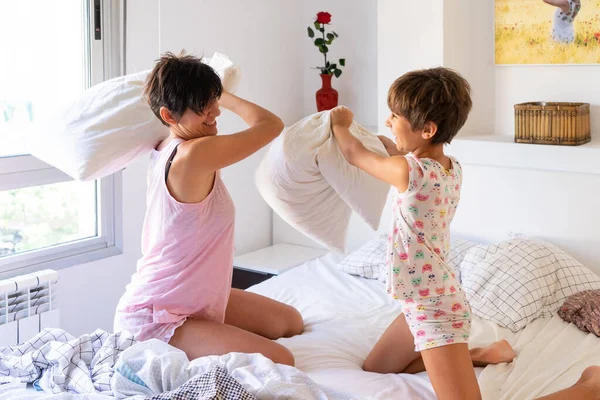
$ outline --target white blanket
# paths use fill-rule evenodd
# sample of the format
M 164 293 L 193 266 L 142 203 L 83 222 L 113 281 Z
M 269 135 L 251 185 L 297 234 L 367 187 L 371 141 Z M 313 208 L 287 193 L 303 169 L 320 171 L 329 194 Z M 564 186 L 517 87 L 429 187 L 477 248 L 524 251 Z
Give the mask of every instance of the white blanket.
M 357 398 L 319 385 L 298 369 L 284 365 L 276 364 L 260 354 L 231 353 L 223 356 L 212 356 L 199 358 L 190 362 L 184 353 L 173 347 L 157 340 L 151 340 L 136 345 L 125 351 L 116 367 L 117 372 L 114 376 L 112 383 L 115 396 L 120 399 L 131 398 L 137 400 L 177 388 L 195 376 L 208 372 L 216 366 L 223 368 L 249 392 L 261 399 L 317 399 L 348 400 Z
M 0 398 L 42 398 L 25 389 L 24 382 L 33 383 L 46 393 L 59 395 L 57 399 L 72 398 L 78 394 L 90 399 L 114 398 L 122 399 L 131 398 L 140 400 L 166 392 L 175 390 L 198 375 L 212 371 L 216 367 L 222 368 L 248 392 L 260 399 L 277 399 L 282 398 L 347 400 L 356 398 L 317 384 L 304 373 L 295 368 L 274 363 L 260 354 L 231 353 L 223 356 L 203 357 L 190 362 L 183 352 L 161 341 L 154 340 L 138 343 L 128 334 L 109 334 L 99 330 L 90 335 L 75 338 L 61 329 L 48 329 L 22 345 L 2 349 L 0 356 Z

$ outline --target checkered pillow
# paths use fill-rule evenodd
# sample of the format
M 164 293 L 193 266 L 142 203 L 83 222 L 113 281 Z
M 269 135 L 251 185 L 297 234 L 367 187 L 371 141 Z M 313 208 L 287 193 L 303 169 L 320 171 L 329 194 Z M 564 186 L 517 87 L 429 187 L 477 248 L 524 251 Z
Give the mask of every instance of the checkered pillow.
M 466 255 L 471 248 L 477 245 L 477 243 L 472 241 L 467 240 L 462 238 L 456 237 L 452 234 L 450 244 L 450 251 L 447 257 L 446 261 L 449 267 L 453 269 L 460 282 L 461 276 L 460 266 Z
M 569 295 L 586 290 L 600 289 L 600 278 L 569 255 L 552 245 L 541 241 L 526 239 L 514 239 L 494 245 L 478 245 L 470 249 L 461 264 L 462 284 L 474 314 L 517 332 L 535 319 L 541 317 L 548 317 L 554 314 Z
M 341 270 L 352 275 L 355 275 L 369 279 L 378 279 L 382 270 L 384 270 L 386 262 L 387 240 L 387 235 L 381 235 L 376 238 L 371 240 L 358 249 L 352 252 L 343 259 L 338 265 Z

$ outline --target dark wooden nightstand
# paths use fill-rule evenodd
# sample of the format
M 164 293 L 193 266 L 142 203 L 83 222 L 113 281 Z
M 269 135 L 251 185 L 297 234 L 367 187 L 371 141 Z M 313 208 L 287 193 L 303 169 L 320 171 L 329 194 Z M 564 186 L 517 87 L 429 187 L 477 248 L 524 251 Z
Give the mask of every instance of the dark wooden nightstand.
M 232 288 L 245 289 L 291 269 L 305 262 L 323 255 L 327 253 L 327 250 L 318 248 L 287 244 L 278 244 L 239 256 L 234 258 L 234 267 L 232 284 Z

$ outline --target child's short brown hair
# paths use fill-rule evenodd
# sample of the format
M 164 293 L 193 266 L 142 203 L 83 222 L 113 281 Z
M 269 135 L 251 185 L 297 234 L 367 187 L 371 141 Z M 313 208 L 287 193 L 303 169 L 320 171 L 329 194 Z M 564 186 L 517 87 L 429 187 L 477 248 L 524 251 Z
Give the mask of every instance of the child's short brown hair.
M 155 115 L 161 120 L 163 124 L 168 125 L 160 116 L 160 108 L 165 106 L 178 121 L 188 108 L 197 113 L 201 113 L 213 102 L 219 99 L 223 90 L 220 78 L 216 72 L 199 58 L 189 55 L 182 51 L 179 56 L 169 52 L 162 55 L 146 80 L 144 91 L 144 95 Z
M 388 106 L 393 113 L 405 117 L 409 122 L 413 130 L 422 129 L 427 121 L 434 122 L 439 127 L 431 142 L 435 144 L 444 143 L 450 143 L 465 123 L 472 106 L 472 101 L 470 95 L 470 85 L 461 75 L 454 71 L 443 67 L 428 69 L 418 70 L 407 73 L 396 80 L 391 86 L 388 93 Z

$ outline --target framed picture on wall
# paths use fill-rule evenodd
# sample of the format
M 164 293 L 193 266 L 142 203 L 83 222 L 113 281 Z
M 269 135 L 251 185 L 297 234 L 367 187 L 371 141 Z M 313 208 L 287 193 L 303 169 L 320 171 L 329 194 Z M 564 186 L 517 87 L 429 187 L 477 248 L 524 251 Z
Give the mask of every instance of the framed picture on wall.
M 538 65 L 542 64 L 577 65 L 585 64 L 600 65 L 600 1 L 596 0 L 495 0 L 495 64 L 500 65 Z

